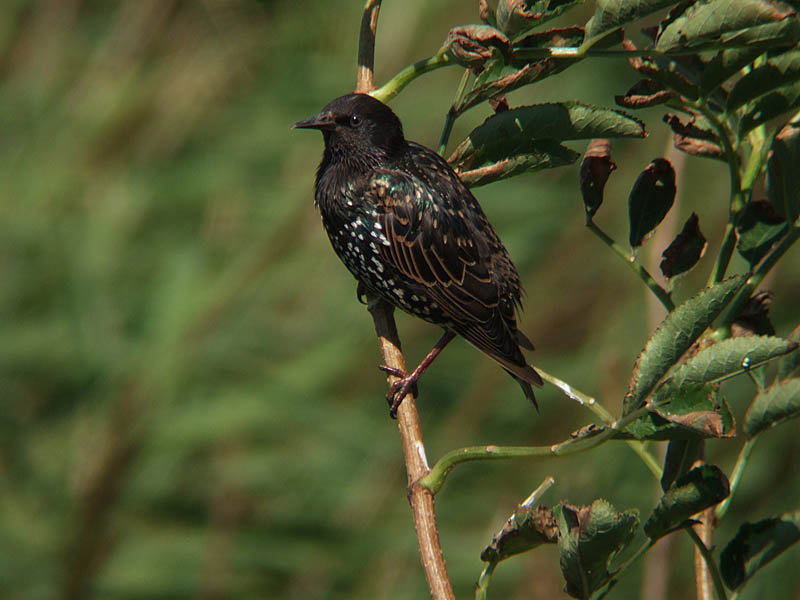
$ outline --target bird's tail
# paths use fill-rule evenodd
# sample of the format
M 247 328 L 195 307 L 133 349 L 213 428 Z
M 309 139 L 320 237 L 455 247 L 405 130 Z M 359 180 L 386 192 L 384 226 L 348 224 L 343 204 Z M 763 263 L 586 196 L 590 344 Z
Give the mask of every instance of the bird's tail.
M 531 365 L 516 366 L 513 370 L 506 365 L 506 369 L 509 373 L 520 385 L 525 395 L 532 402 L 538 413 L 539 409 L 532 386 L 543 387 L 543 382 L 540 376 Z

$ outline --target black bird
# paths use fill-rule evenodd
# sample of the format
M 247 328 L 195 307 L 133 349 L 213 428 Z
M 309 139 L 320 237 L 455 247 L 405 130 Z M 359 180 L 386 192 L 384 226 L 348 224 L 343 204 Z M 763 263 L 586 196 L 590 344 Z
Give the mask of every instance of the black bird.
M 417 368 L 408 375 L 380 367 L 402 378 L 393 385 L 387 395 L 394 417 L 397 407 L 438 353 L 458 334 L 503 366 L 520 384 L 526 396 L 537 406 L 531 385 L 542 386 L 542 379 L 522 354 L 520 346 L 532 350 L 532 343 L 516 328 L 516 309 L 521 306 L 521 287 L 517 269 L 476 199 L 448 164 L 436 152 L 404 138 L 401 122 L 388 106 L 366 94 L 349 94 L 333 100 L 317 115 L 294 124 L 293 128 L 312 128 L 321 130 L 326 147 L 316 175 L 315 202 L 334 250 L 359 283 L 359 295 L 366 291 L 413 315 L 444 328 L 446 332 Z

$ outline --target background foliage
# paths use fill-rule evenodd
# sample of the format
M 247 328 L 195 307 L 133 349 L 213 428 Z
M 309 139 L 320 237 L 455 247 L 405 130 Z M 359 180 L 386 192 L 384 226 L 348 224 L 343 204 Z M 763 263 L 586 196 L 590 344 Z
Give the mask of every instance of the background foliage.
M 322 148 L 318 137 L 291 133 L 288 126 L 352 87 L 361 2 L 120 0 L 9 0 L 0 4 L 0 397 L 0 595 L 9 598 L 93 597 L 114 598 L 419 598 L 427 594 L 406 503 L 404 473 L 394 424 L 387 417 L 371 319 L 355 298 L 355 284 L 332 252 L 312 205 L 313 171 Z M 537 345 L 534 362 L 598 397 L 618 415 L 633 361 L 662 314 L 636 279 L 585 230 L 577 164 L 482 187 L 476 193 L 519 267 L 528 293 L 522 327 Z M 626 445 L 619 443 L 565 459 L 466 465 L 454 472 L 436 503 L 445 554 L 458 597 L 471 595 L 483 548 L 516 505 L 547 475 L 555 476 L 557 496 L 580 506 L 602 496 L 620 508 L 656 502 L 661 490 Z M 459 341 L 443 354 L 421 384 L 421 413 L 431 459 L 455 447 L 479 443 L 546 444 L 587 423 L 587 415 L 550 386 L 538 394 L 542 409 L 537 416 L 502 369 Z M 384 4 L 378 38 L 376 82 L 438 49 L 453 24 L 477 21 L 474 2 L 409 0 Z M 733 524 L 791 510 L 800 494 L 796 424 L 767 435 L 753 454 L 743 483 L 715 539 L 729 540 Z M 701 219 L 711 250 L 718 248 L 727 211 L 728 179 L 724 163 L 677 158 L 679 195 L 654 256 L 642 257 L 655 274 L 660 253 L 691 212 L 681 208 L 681 195 Z M 511 96 L 516 105 L 574 97 L 608 107 L 640 77 L 620 60 L 593 59 Z M 649 139 L 614 141 L 614 158 L 621 169 L 609 180 L 599 221 L 620 240 L 626 235 L 628 189 L 651 158 L 668 153 L 672 142 L 656 108 L 636 113 L 648 123 Z M 435 147 L 459 74 L 446 69 L 416 81 L 392 103 L 410 138 Z M 556 548 L 546 547 L 507 563 L 492 582 L 492 597 L 564 597 Z M 796 327 L 800 297 L 800 255 L 792 251 L 765 285 L 777 292 L 771 318 L 780 336 Z M 795 598 L 800 591 L 793 551 L 769 564 L 770 577 L 754 578 L 742 597 Z M 675 538 L 652 567 L 667 576 L 665 598 L 693 588 L 690 541 Z M 429 325 L 398 316 L 408 360 L 422 356 L 438 335 Z M 625 576 L 615 591 L 620 597 L 655 597 L 648 568 Z M 739 421 L 754 385 L 741 377 L 725 391 Z M 451 140 L 460 140 L 490 113 L 478 106 L 457 121 Z M 710 441 L 708 459 L 730 471 L 737 447 Z M 674 290 L 678 302 L 705 280 L 711 265 L 704 263 Z M 591 5 L 570 12 L 570 22 L 589 20 Z

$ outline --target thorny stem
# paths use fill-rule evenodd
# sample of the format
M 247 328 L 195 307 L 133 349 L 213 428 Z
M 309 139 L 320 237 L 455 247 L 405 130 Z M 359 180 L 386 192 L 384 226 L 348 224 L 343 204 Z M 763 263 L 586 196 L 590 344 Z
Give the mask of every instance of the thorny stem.
M 685 529 L 689 536 L 695 544 L 702 556 L 711 575 L 718 600 L 727 600 L 727 596 L 720 572 L 718 568 L 715 560 L 710 550 L 691 526 Z
M 649 273 L 636 259 L 633 255 L 627 252 L 590 219 L 587 219 L 587 227 L 602 241 L 618 255 L 623 259 L 626 264 L 635 272 L 661 303 L 665 307 L 667 311 L 672 311 L 675 307 L 670 295 Z

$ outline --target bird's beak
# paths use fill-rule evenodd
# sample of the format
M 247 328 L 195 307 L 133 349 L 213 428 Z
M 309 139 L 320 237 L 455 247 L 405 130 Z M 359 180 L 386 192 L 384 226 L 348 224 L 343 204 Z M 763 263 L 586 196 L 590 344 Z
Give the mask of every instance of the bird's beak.
M 292 125 L 292 129 L 301 128 L 307 128 L 324 129 L 332 127 L 336 124 L 332 114 L 329 112 L 325 112 L 297 122 Z

